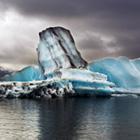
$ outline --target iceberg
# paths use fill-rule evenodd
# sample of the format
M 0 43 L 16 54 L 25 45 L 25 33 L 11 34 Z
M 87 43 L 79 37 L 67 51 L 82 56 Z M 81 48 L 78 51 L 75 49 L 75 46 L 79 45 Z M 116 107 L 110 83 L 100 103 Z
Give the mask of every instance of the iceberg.
M 40 41 L 37 50 L 38 54 L 38 58 L 40 66 L 42 69 L 45 75 L 58 69 L 65 68 L 81 68 L 86 67 L 87 63 L 81 56 L 77 49 L 76 49 L 74 40 L 69 30 L 65 29 L 61 27 L 52 27 L 54 28 L 49 28 L 39 33 Z
M 58 97 L 62 97 L 69 94 L 71 95 L 73 92 L 71 83 L 65 80 L 66 81 L 61 80 L 49 81 L 43 80 L 39 80 L 41 81 L 22 82 L 14 81 L 16 82 L 12 81 L 1 82 L 0 85 L 0 97 L 3 98 L 38 98 L 45 97 L 49 98 Z
M 58 80 L 60 79 L 64 81 L 66 80 L 67 81 L 72 85 L 72 89 L 74 93 L 74 95 L 97 95 L 107 96 L 114 92 L 113 87 L 115 87 L 115 85 L 111 82 L 107 81 L 107 77 L 106 75 L 95 72 L 92 72 L 88 70 L 84 69 L 75 69 L 71 68 L 69 69 L 61 69 L 55 72 L 48 74 L 48 80 Z
M 41 67 L 35 66 L 29 66 L 19 71 L 13 72 L 9 74 L 8 74 L 1 78 L 1 81 L 17 81 L 24 82 L 28 81 L 43 80 L 44 78 L 44 76 L 41 69 L 39 68 Z
M 32 81 L 25 82 L 13 81 L 1 82 L 0 85 L 0 97 L 15 98 L 39 98 L 43 97 L 48 98 L 60 97 L 69 96 L 83 96 L 87 95 L 106 96 L 110 96 L 112 92 L 114 92 L 115 91 L 111 88 L 115 86 L 114 85 L 113 83 L 106 81 L 106 76 L 102 74 L 98 74 L 87 70 L 73 69 L 62 69 L 60 70 L 52 73 L 48 75 L 48 79 L 46 80 Z M 83 74 L 83 79 L 82 77 Z
M 116 58 L 105 58 L 93 61 L 92 63 L 88 64 L 87 68 L 91 71 L 94 72 L 98 72 L 106 75 L 107 76 L 107 80 L 114 83 L 118 88 L 115 90 L 118 91 L 123 92 L 127 92 L 136 93 L 134 92 L 140 93 L 140 59 L 131 59 L 133 60 L 126 58 L 128 57 L 120 57 Z
M 108 82 L 106 76 L 102 74 L 90 72 L 91 71 L 86 70 L 87 63 L 82 57 L 80 53 L 76 48 L 74 39 L 73 38 L 69 30 L 66 29 L 61 27 L 51 27 L 39 33 L 40 41 L 37 49 L 38 55 L 39 64 L 44 74 L 44 75 L 47 80 L 57 79 L 65 80 L 69 81 L 72 85 L 75 92 L 75 94 L 82 94 L 82 90 L 84 95 L 85 94 L 93 94 L 97 93 L 94 91 L 102 90 L 102 93 L 106 92 L 107 88 L 108 92 L 109 95 L 112 91 L 111 86 L 114 85 L 110 82 Z M 110 88 L 110 92 L 109 91 Z
M 22 98 L 26 97 L 37 98 L 45 97 L 49 98 L 69 96 L 79 96 L 84 95 L 89 96 L 93 95 L 98 96 L 109 96 L 113 94 L 124 93 L 131 93 L 140 94 L 140 59 L 135 59 L 131 60 L 126 57 L 110 58 L 105 58 L 94 61 L 90 63 L 86 62 L 82 57 L 79 51 L 76 49 L 75 42 L 69 30 L 62 27 L 51 27 L 39 33 L 39 43 L 37 48 L 38 58 L 38 66 L 29 66 L 19 71 L 6 74 L 1 78 L 0 87 L 0 97 L 15 97 Z
M 40 40 L 37 49 L 39 66 L 34 67 L 30 66 L 25 68 L 20 71 L 7 75 L 3 77 L 3 81 L 0 85 L 1 93 L 5 93 L 4 96 L 9 97 L 23 97 L 36 96 L 43 97 L 41 96 L 48 97 L 59 97 L 71 95 L 73 96 L 80 95 L 97 95 L 108 96 L 114 91 L 113 88 L 115 85 L 111 82 L 107 81 L 107 76 L 103 74 L 97 72 L 93 72 L 87 69 L 87 63 L 82 57 L 80 53 L 76 48 L 74 40 L 69 30 L 61 27 L 51 27 L 39 33 Z

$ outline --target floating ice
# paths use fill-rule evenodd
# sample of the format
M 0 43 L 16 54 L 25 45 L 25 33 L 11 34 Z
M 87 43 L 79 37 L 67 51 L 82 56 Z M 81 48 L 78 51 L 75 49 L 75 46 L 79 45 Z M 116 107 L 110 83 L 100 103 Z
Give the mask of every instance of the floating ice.
M 89 79 L 85 77 L 85 78 L 79 80 L 78 78 L 74 77 L 76 74 L 76 70 L 70 70 L 69 72 L 64 70 L 61 71 L 57 72 L 56 72 L 52 74 L 53 76 L 47 80 L 34 81 L 28 82 L 12 82 L 14 81 L 8 82 L 1 82 L 0 85 L 0 97 L 7 97 L 11 98 L 15 97 L 24 98 L 29 98 L 29 97 L 33 98 L 48 97 L 46 98 L 57 97 L 70 96 L 85 95 L 89 95 L 106 96 L 110 95 L 110 94 L 115 91 L 111 88 L 114 87 L 114 84 L 105 80 L 105 78 L 102 74 L 101 76 L 86 70 L 85 69 L 85 73 L 81 70 L 82 71 L 77 70 L 77 74 L 79 72 L 82 74 L 93 77 Z M 69 77 L 66 76 L 69 75 Z M 91 79 L 94 78 L 96 79 Z
M 58 70 L 55 72 L 48 74 L 48 80 L 60 80 L 60 79 L 64 81 L 69 81 L 69 83 L 71 83 L 73 91 L 74 91 L 75 95 L 93 95 L 97 95 L 97 94 L 106 96 L 109 95 L 114 92 L 113 88 L 115 85 L 111 82 L 107 81 L 107 79 L 106 75 L 94 72 L 92 72 L 88 70 L 84 69 L 74 69 L 71 68 L 67 69 L 62 69 Z
M 37 49 L 38 53 L 38 57 L 39 63 L 45 75 L 58 69 L 65 68 L 78 68 L 85 67 L 87 63 L 81 56 L 77 49 L 76 49 L 74 40 L 69 30 L 65 29 L 61 27 L 56 27 L 52 28 L 49 28 L 39 33 L 40 39 L 40 41 Z
M 21 81 L 23 82 L 28 81 L 43 80 L 44 78 L 43 74 L 41 70 L 38 66 L 29 66 L 25 68 L 20 71 L 14 72 L 10 74 L 8 74 L 1 79 L 4 81 Z
M 88 65 L 88 69 L 94 72 L 98 72 L 107 75 L 108 81 L 112 82 L 118 87 L 119 91 L 124 92 L 133 92 L 131 93 L 139 92 L 140 94 L 140 59 L 129 60 L 127 57 L 121 57 L 117 58 L 105 58 L 94 61 Z
M 3 97 L 48 97 L 46 98 L 55 97 L 83 95 L 98 95 L 107 96 L 112 94 L 121 93 L 135 93 L 140 94 L 140 59 L 129 60 L 127 57 L 111 58 L 107 58 L 96 60 L 89 64 L 83 59 L 78 51 L 75 46 L 74 40 L 69 30 L 65 29 L 61 27 L 52 27 L 54 28 L 49 28 L 39 33 L 40 39 L 39 44 L 37 49 L 39 65 L 35 67 L 31 66 L 27 67 L 20 71 L 9 74 L 3 77 L 3 82 L 0 83 L 0 96 Z

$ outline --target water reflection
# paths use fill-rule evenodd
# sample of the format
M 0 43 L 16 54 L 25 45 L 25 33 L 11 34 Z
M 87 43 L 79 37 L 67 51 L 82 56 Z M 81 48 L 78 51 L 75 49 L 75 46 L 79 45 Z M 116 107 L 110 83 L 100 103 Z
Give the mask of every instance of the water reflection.
M 140 109 L 139 111 L 140 103 L 140 97 L 136 98 L 130 97 L 125 97 L 127 98 L 121 97 L 123 98 L 114 98 L 113 106 L 112 110 L 113 115 L 112 134 L 112 139 L 115 140 L 132 140 L 136 140 L 140 139 Z
M 111 138 L 112 124 L 111 126 L 112 116 L 112 110 L 107 99 L 89 99 L 91 98 L 83 99 L 78 99 L 72 98 L 74 99 L 57 100 L 41 103 L 40 109 L 40 118 L 41 138 L 43 140 L 47 139 L 51 140 L 56 139 L 66 140 L 91 139 L 109 139 Z
M 43 100 L 21 100 L 17 99 L 9 100 L 0 100 L 0 139 L 3 140 L 36 140 L 113 140 L 125 140 L 123 139 L 132 140 L 130 139 L 136 140 L 140 138 L 139 129 L 140 131 L 140 110 L 138 109 L 140 105 L 140 98 L 136 99 L 131 97 L 131 98 L 126 97 L 124 98 L 111 98 L 107 99 L 85 98 L 75 98 L 65 99 Z
M 34 101 L 24 100 L 17 100 L 13 99 L 15 100 L 1 100 L 0 103 L 0 139 L 3 140 L 34 140 L 39 138 L 38 135 L 40 132 L 38 123 L 39 116 L 38 118 L 39 113 L 38 106 Z

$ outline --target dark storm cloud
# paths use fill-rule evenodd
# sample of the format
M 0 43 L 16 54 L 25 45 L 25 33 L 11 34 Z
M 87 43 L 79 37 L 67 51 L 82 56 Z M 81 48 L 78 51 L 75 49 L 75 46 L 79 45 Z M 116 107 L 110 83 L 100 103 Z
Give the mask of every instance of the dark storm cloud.
M 132 0 L 134 1 L 128 0 L 104 0 L 106 1 L 98 0 L 70 0 L 72 1 L 66 0 L 23 0 L 5 0 L 2 2 L 5 7 L 13 7 L 24 13 L 30 14 L 31 15 L 38 14 L 43 15 L 60 16 L 66 16 L 64 17 L 70 16 L 74 17 L 74 16 L 78 17 L 76 16 L 99 15 L 99 16 L 106 15 L 112 15 L 114 16 L 119 14 L 119 15 L 123 13 L 127 15 L 126 16 L 130 15 L 130 16 L 135 14 L 137 15 L 140 10 L 139 7 L 140 2 L 137 0 Z
M 140 57 L 140 17 L 139 19 L 140 13 L 140 0 L 70 0 L 28 0 L 3 0 L 5 1 L 0 0 L 0 8 L 4 11 L 13 9 L 26 17 L 34 17 L 38 19 L 51 20 L 55 23 L 61 23 L 67 27 L 71 27 L 70 28 L 74 34 L 76 39 L 79 38 L 78 43 L 78 47 L 82 52 L 85 57 L 89 60 L 95 58 L 107 56 L 114 56 L 125 55 L 131 58 Z M 24 61 L 32 62 L 31 58 L 27 57 Z M 89 37 L 86 36 L 85 32 L 89 32 Z M 106 41 L 106 37 L 110 38 L 109 41 Z M 80 34 L 84 35 L 80 38 Z M 95 36 L 91 34 L 94 32 Z M 96 34 L 100 34 L 97 37 Z M 23 44 L 24 46 L 24 41 Z
M 63 17 L 66 20 L 70 18 L 74 19 L 75 18 L 80 18 L 79 20 L 83 21 L 87 20 L 88 31 L 89 30 L 91 30 L 95 28 L 101 32 L 104 32 L 104 34 L 108 33 L 113 36 L 115 36 L 122 48 L 122 54 L 120 55 L 127 55 L 130 57 L 138 57 L 139 55 L 137 49 L 139 48 L 140 40 L 140 17 L 139 19 L 140 13 L 140 1 L 138 0 L 107 0 L 103 1 L 99 0 L 75 0 L 71 1 L 65 0 L 14 0 L 6 0 L 2 3 L 8 8 L 9 7 L 13 7 L 14 8 L 20 12 L 26 15 L 35 16 L 49 16 L 54 18 L 58 18 L 58 19 Z M 94 39 L 95 40 L 88 41 L 88 44 L 83 43 L 87 48 L 91 48 L 95 49 L 104 50 L 104 46 L 100 44 L 100 40 Z M 131 38 L 131 41 L 130 38 L 132 36 L 136 36 L 137 34 L 137 38 Z M 119 45 L 114 45 L 117 47 Z M 82 42 L 84 42 L 83 39 Z M 87 40 L 84 41 L 87 42 Z M 77 24 L 79 23 L 74 23 Z

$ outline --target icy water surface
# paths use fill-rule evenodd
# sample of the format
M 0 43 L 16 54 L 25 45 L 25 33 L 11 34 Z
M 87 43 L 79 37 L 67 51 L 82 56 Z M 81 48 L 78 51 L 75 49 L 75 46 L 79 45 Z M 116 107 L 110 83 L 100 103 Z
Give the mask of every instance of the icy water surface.
M 140 139 L 140 97 L 132 97 L 122 97 L 100 98 L 77 98 L 45 100 L 29 100 L 11 99 L 13 100 L 1 99 L 0 102 L 0 140 L 136 140 Z

